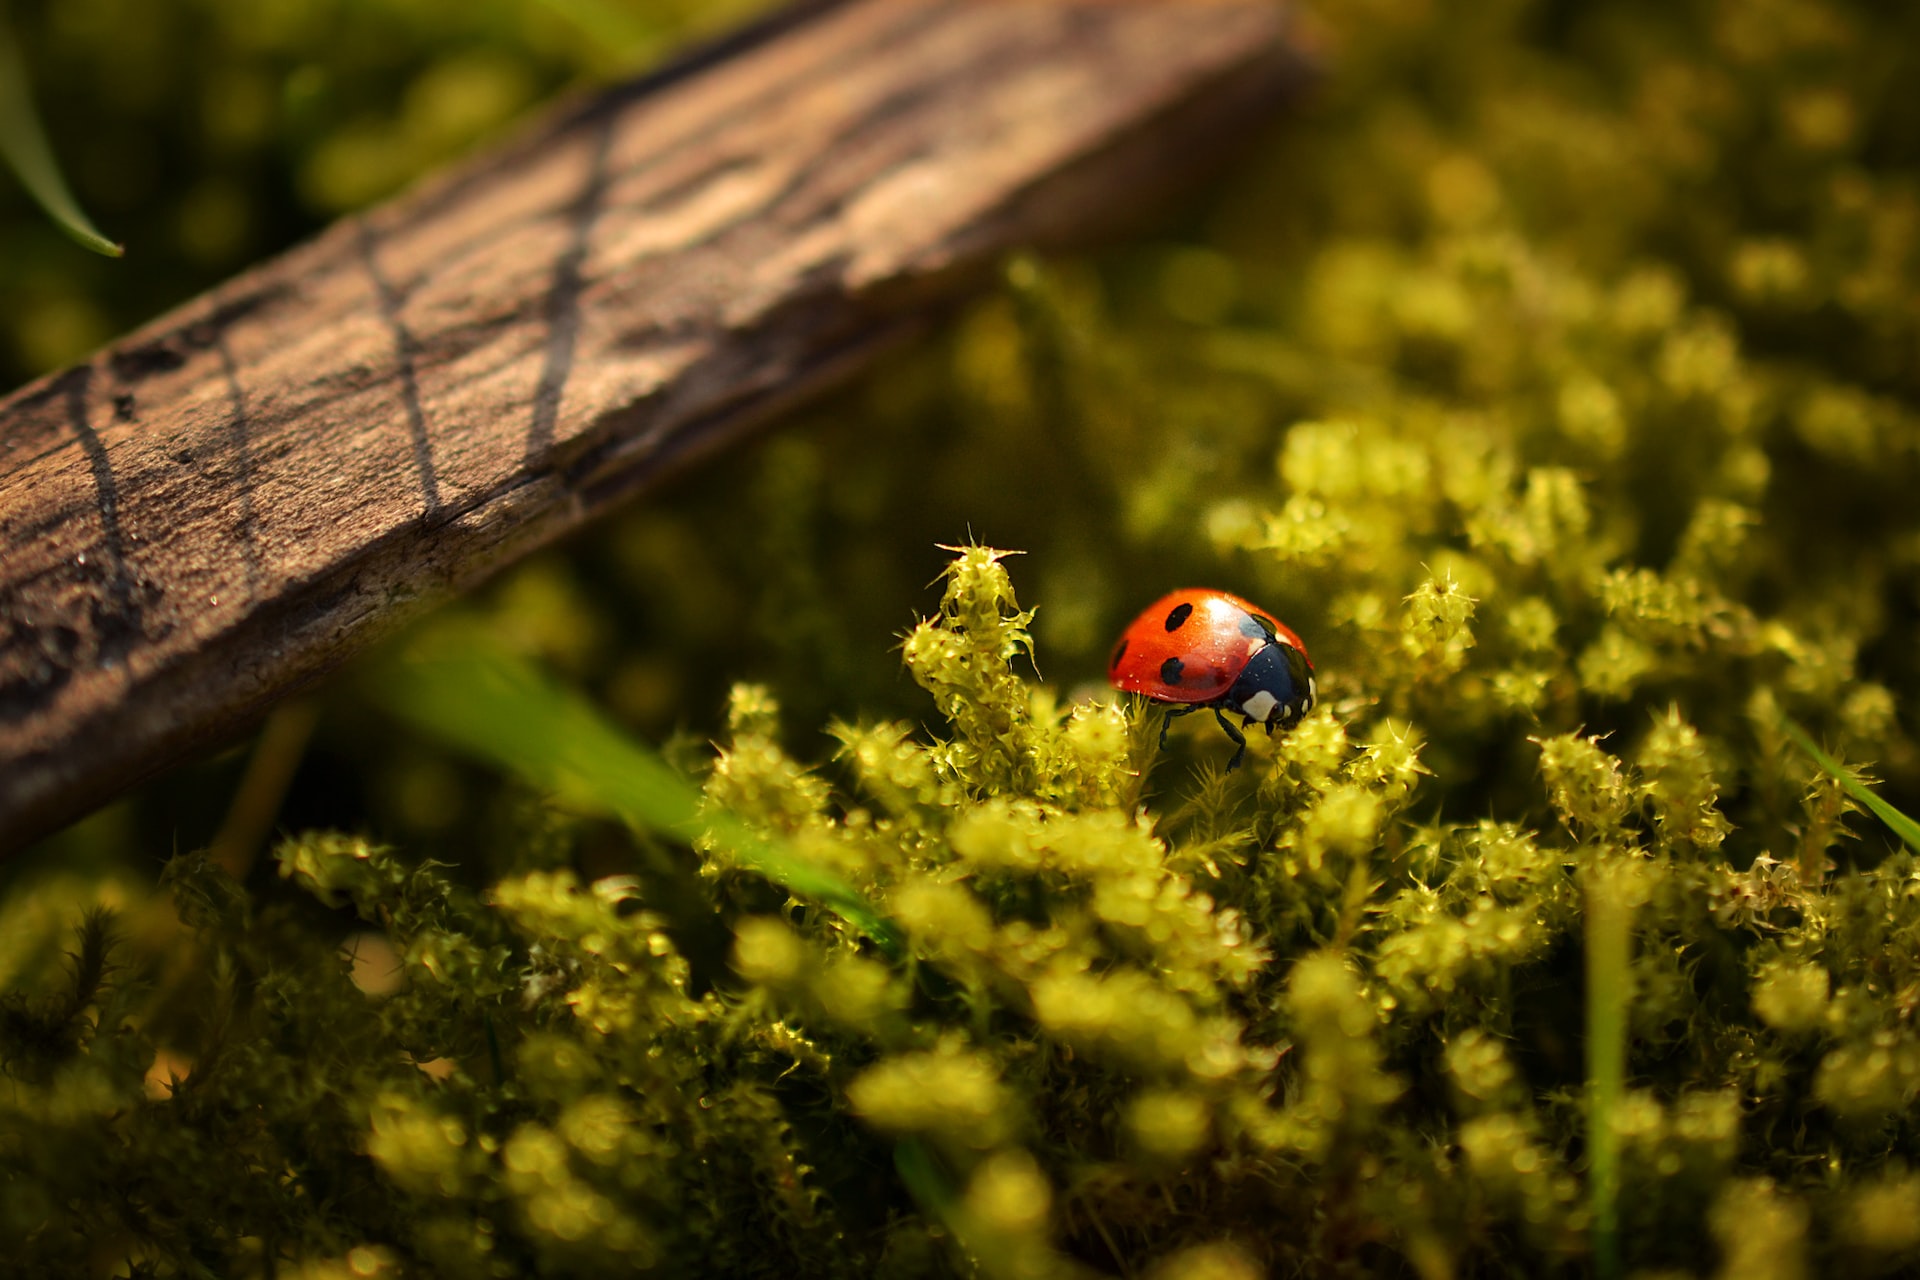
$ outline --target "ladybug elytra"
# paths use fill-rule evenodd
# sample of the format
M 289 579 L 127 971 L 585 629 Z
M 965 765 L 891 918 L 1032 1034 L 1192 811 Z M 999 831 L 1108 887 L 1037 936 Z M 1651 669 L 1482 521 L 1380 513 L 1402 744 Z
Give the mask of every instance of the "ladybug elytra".
M 1267 612 L 1238 597 L 1217 590 L 1183 589 L 1171 593 L 1147 608 L 1124 632 L 1110 658 L 1108 677 L 1115 689 L 1138 694 L 1171 707 L 1161 733 L 1162 747 L 1171 718 L 1210 708 L 1237 749 L 1227 769 L 1238 768 L 1247 750 L 1242 728 L 1262 723 L 1269 732 L 1293 724 L 1315 705 L 1317 693 L 1313 665 L 1299 637 Z M 1243 718 L 1238 729 L 1226 719 L 1228 712 Z

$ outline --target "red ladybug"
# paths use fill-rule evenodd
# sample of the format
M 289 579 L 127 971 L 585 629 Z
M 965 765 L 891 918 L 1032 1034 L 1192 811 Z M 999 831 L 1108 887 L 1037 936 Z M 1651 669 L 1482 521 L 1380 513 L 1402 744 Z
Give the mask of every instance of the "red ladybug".
M 1124 632 L 1110 658 L 1108 676 L 1114 688 L 1174 706 L 1162 728 L 1161 746 L 1172 717 L 1210 708 L 1237 749 L 1227 769 L 1238 768 L 1247 749 L 1244 734 L 1226 720 L 1226 712 L 1243 716 L 1243 727 L 1263 723 L 1269 732 L 1295 722 L 1315 705 L 1317 693 L 1313 665 L 1298 635 L 1255 605 L 1223 591 L 1185 588 L 1169 594 L 1145 610 Z

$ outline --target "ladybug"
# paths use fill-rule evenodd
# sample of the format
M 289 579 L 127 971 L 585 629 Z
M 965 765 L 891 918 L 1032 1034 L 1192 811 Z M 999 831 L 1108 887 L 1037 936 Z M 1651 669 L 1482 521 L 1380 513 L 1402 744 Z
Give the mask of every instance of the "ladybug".
M 1314 706 L 1317 694 L 1313 665 L 1299 636 L 1265 611 L 1238 597 L 1218 590 L 1184 589 L 1170 593 L 1146 609 L 1123 633 L 1111 655 L 1107 677 L 1114 688 L 1172 706 L 1161 732 L 1161 747 L 1172 718 L 1210 708 L 1237 749 L 1227 769 L 1238 768 L 1247 750 L 1242 728 L 1263 723 L 1271 736 L 1276 727 L 1290 726 Z M 1227 722 L 1227 712 L 1243 717 L 1241 729 Z

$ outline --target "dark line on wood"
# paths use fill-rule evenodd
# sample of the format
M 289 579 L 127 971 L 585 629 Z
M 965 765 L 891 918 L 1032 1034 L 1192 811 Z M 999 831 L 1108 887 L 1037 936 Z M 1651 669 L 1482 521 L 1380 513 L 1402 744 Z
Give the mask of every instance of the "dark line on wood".
M 553 442 L 560 405 L 572 368 L 581 318 L 579 301 L 583 285 L 583 271 L 594 225 L 603 205 L 607 181 L 607 163 L 617 117 L 610 115 L 598 122 L 592 144 L 587 180 L 571 212 L 572 236 L 568 246 L 555 265 L 547 306 L 548 337 L 544 365 L 533 397 L 533 412 L 525 452 L 528 464 L 537 468 Z
M 1045 44 L 1035 45 L 1033 31 L 1015 28 L 973 52 L 938 79 L 924 79 L 893 88 L 861 109 L 860 116 L 872 124 L 875 142 L 849 150 L 823 173 L 810 166 L 795 171 L 779 188 L 726 220 L 667 250 L 646 253 L 622 265 L 626 270 L 669 253 L 682 256 L 720 245 L 739 230 L 764 223 L 771 217 L 785 226 L 827 221 L 869 188 L 881 172 L 907 166 L 945 144 L 937 120 L 930 128 L 920 107 L 951 98 L 955 86 L 989 79 L 1002 61 L 1034 59 L 1036 47 L 1044 58 L 1057 47 L 1071 47 L 1072 41 L 1056 33 Z M 874 33 L 870 41 L 854 46 L 847 56 L 861 58 L 915 37 L 947 16 L 936 6 L 901 6 L 900 19 Z M 658 328 L 624 333 L 615 342 L 620 349 L 643 347 L 670 335 Z M 653 213 L 667 206 L 661 195 L 678 192 L 670 187 L 633 207 L 634 213 Z M 708 167 L 715 178 L 740 165 L 737 159 Z M 778 96 L 754 100 L 754 111 L 770 109 Z M 623 180 L 654 166 L 650 164 L 622 174 Z
M 121 380 L 130 384 L 149 376 L 177 369 L 184 365 L 190 352 L 212 348 L 234 323 L 287 298 L 294 290 L 294 284 L 284 279 L 260 280 L 250 288 L 240 289 L 235 281 L 225 287 L 231 290 L 202 314 L 115 351 L 110 357 Z
M 244 390 L 238 377 L 238 366 L 222 326 L 213 330 L 211 341 L 220 361 L 230 406 L 229 437 L 235 465 L 240 511 L 239 535 L 249 604 L 259 598 L 260 564 L 255 503 L 255 481 L 251 451 L 251 418 Z
M 574 130 L 623 111 L 630 106 L 772 42 L 792 30 L 847 6 L 852 0 L 800 0 L 767 15 L 738 30 L 689 49 L 655 69 L 616 86 L 591 95 L 558 112 L 518 138 L 509 138 L 499 152 L 500 168 L 509 168 L 527 156 L 548 150 Z M 466 171 L 409 206 L 409 223 L 427 220 L 463 200 L 474 185 L 496 175 L 496 166 Z
M 646 195 L 644 199 L 628 207 L 637 216 L 671 209 L 685 201 L 704 192 L 715 183 L 733 174 L 757 167 L 764 162 L 764 157 L 742 154 L 724 154 L 710 153 L 700 157 L 701 163 L 694 169 Z M 623 179 L 643 178 L 660 165 L 650 163 L 632 167 L 623 173 Z M 666 159 L 679 159 L 678 149 L 664 154 Z
M 190 349 L 205 349 L 210 347 L 238 322 L 296 294 L 299 290 L 293 281 L 286 279 L 267 279 L 253 283 L 251 288 L 229 293 L 223 288 L 221 297 L 206 314 L 180 327 L 167 336 L 178 339 Z
M 712 181 L 746 164 L 759 163 L 765 157 L 720 157 L 714 151 L 716 133 L 737 117 L 748 118 L 779 111 L 781 104 L 817 84 L 805 68 L 797 76 L 770 82 L 708 127 L 673 139 L 618 173 L 621 184 L 629 184 L 683 159 L 687 153 L 716 156 L 690 177 Z M 856 63 L 876 50 L 909 43 L 925 30 L 936 28 L 947 16 L 935 5 L 899 5 L 886 24 L 874 24 L 859 41 L 837 52 L 836 59 Z M 434 270 L 478 255 L 533 223 L 552 216 L 551 211 L 539 210 L 453 242 L 439 253 Z M 626 109 L 644 101 L 655 84 L 649 76 L 609 90 L 563 117 L 568 128 L 584 128 L 600 115 Z M 666 209 L 698 189 L 683 178 L 623 209 L 635 215 Z M 846 4 L 849 0 L 828 0 L 781 11 L 778 34 L 804 19 L 810 21 Z M 448 193 L 436 190 L 407 208 L 404 227 L 418 226 L 440 210 Z M 508 152 L 494 176 L 508 171 L 535 147 L 519 146 Z M 557 127 L 540 135 L 540 146 L 551 147 L 562 131 Z M 673 67 L 676 80 L 708 66 L 704 62 L 696 68 Z M 660 256 L 657 250 L 641 255 L 643 259 Z M 404 298 L 411 285 L 398 289 Z
M 118 381 L 130 385 L 154 375 L 177 370 L 186 364 L 186 356 L 162 340 L 126 346 L 112 351 L 108 355 L 110 368 Z
M 23 472 L 45 460 L 76 446 L 78 442 L 59 425 L 62 414 L 55 403 L 66 393 L 66 380 L 74 373 L 71 368 L 46 377 L 43 381 L 16 392 L 12 398 L 0 403 L 0 432 L 8 436 L 8 451 L 30 441 L 41 445 L 37 452 L 7 459 L 7 472 L 12 473 Z M 36 411 L 47 411 L 45 419 L 35 417 Z
M 893 88 L 861 112 L 872 123 L 873 140 L 860 148 L 851 148 L 823 173 L 812 167 L 799 169 L 779 191 L 695 243 L 718 241 L 733 230 L 771 215 L 797 226 L 827 221 L 841 213 L 851 201 L 869 192 L 880 174 L 892 169 L 904 168 L 945 143 L 916 118 L 925 104 L 950 101 L 954 84 L 980 80 L 992 61 L 984 56 L 952 68 L 945 78 L 923 80 Z M 1024 52 L 1018 42 L 1009 42 L 1011 51 Z
M 860 39 L 837 52 L 836 59 L 857 65 L 876 53 L 905 46 L 910 49 L 917 38 L 951 20 L 951 14 L 933 5 L 902 5 L 885 15 L 890 21 L 871 23 Z M 633 208 L 640 214 L 665 210 L 695 193 L 701 184 L 690 179 L 713 181 L 745 164 L 763 163 L 765 155 L 720 157 L 700 171 L 650 194 Z M 779 81 L 741 102 L 733 114 L 750 117 L 778 111 L 785 101 L 817 88 L 817 82 L 803 75 L 798 79 Z M 680 139 L 621 175 L 625 180 L 650 173 L 689 153 L 701 154 L 716 144 L 711 132 L 697 132 Z M 780 193 L 760 203 L 761 210 L 777 207 L 788 194 L 805 184 L 804 174 L 785 185 Z M 884 107 L 864 109 L 860 114 L 865 120 L 895 124 Z M 980 57 L 961 70 L 977 76 L 987 60 Z M 719 238 L 718 233 L 710 233 L 695 245 Z M 723 131 L 732 117 L 715 122 Z
M 403 218 L 386 229 L 389 240 L 398 231 L 428 223 L 464 198 L 477 183 L 494 181 L 533 154 L 565 142 L 567 133 L 604 122 L 662 91 L 851 4 L 854 0 L 802 0 L 767 16 L 752 26 L 632 80 L 601 91 L 536 127 L 538 131 L 505 141 L 497 152 L 497 162 L 456 175 L 453 180 L 402 203 Z M 951 18 L 938 5 L 904 4 L 836 56 L 852 62 L 884 48 L 909 41 Z M 456 241 L 441 251 L 435 269 L 480 253 L 528 225 L 552 215 L 539 210 Z M 714 126 L 723 128 L 733 116 L 750 116 L 776 109 L 779 102 L 817 83 L 804 72 L 796 79 L 778 81 L 740 103 Z M 690 153 L 712 147 L 712 130 L 703 130 L 681 137 L 621 173 L 622 179 L 636 179 Z M 636 212 L 651 212 L 671 205 L 660 196 L 684 197 L 677 184 L 633 207 Z M 204 338 L 177 328 L 148 342 L 183 339 L 190 345 L 204 345 Z M 402 303 L 419 281 L 388 279 Z M 291 287 L 282 280 L 250 305 L 276 300 Z M 709 176 L 718 177 L 742 163 L 735 158 L 718 164 Z M 331 263 L 338 255 L 330 253 L 323 261 Z
M 424 518 L 431 519 L 440 511 L 441 505 L 434 462 L 416 375 L 418 346 L 401 315 L 402 298 L 378 266 L 376 236 L 369 219 L 363 216 L 356 220 L 360 251 L 365 270 L 375 287 L 381 315 L 393 337 L 414 461 L 425 505 Z
M 567 129 L 618 128 L 626 111 L 657 91 L 849 4 L 850 0 L 813 0 L 786 8 L 719 47 L 602 93 L 564 116 L 539 137 L 544 146 L 559 140 Z M 617 178 L 623 186 L 694 154 L 708 153 L 715 146 L 714 130 L 724 129 L 731 119 L 777 113 L 785 101 L 816 86 L 817 67 L 764 86 L 710 126 L 678 138 L 615 174 L 608 169 L 610 154 L 601 155 L 599 201 L 604 206 Z M 571 338 L 553 333 L 557 301 L 552 291 L 534 303 L 545 311 L 549 327 L 548 360 L 538 385 L 526 457 L 532 458 L 555 437 L 559 407 L 572 364 Z M 859 62 L 882 50 L 907 45 L 952 19 L 938 4 L 883 6 L 884 19 L 866 23 L 857 40 L 836 52 L 836 59 Z M 633 216 L 656 212 L 694 194 L 707 184 L 760 158 L 715 155 L 689 174 L 621 210 Z M 499 328 L 520 321 L 517 312 L 493 317 L 478 333 L 450 330 L 413 336 L 415 363 L 448 364 Z M 802 172 L 762 203 L 674 249 L 649 251 L 622 265 L 627 269 L 661 257 L 705 248 L 818 180 Z M 555 216 L 545 209 L 504 222 L 447 246 L 436 255 L 433 271 L 480 256 L 527 225 Z M 447 201 L 451 190 L 438 190 L 405 208 L 405 220 L 386 227 L 386 239 L 429 220 Z M 487 170 L 496 177 L 535 148 L 522 143 L 505 152 L 500 170 Z M 401 306 L 418 281 L 397 281 L 383 275 Z M 591 214 L 591 230 L 610 209 L 601 207 Z M 577 198 L 568 209 L 577 218 L 583 203 Z M 560 353 L 567 369 L 556 369 L 551 361 Z M 627 334 L 623 347 L 643 340 Z
M 287 297 L 293 290 L 288 281 L 269 281 L 244 292 L 237 292 L 217 304 L 209 314 L 199 316 L 157 333 L 109 350 L 105 355 L 117 381 L 131 389 L 146 378 L 180 369 L 188 361 L 185 353 L 211 348 L 218 334 L 235 321 Z M 11 400 L 0 399 L 0 430 L 9 429 L 31 412 L 65 393 L 65 380 L 74 372 L 71 368 L 49 376 L 45 382 L 16 393 Z M 65 438 L 35 454 L 10 461 L 9 470 L 24 470 L 77 443 Z
M 845 7 L 849 0 L 803 0 L 778 10 L 734 32 L 694 48 L 658 68 L 620 86 L 591 104 L 583 116 L 599 111 L 620 111 L 629 105 L 740 56 L 834 10 Z
M 66 402 L 68 422 L 88 460 L 96 488 L 96 506 L 103 528 L 103 546 L 108 561 L 107 608 L 96 621 L 98 651 L 103 665 L 112 665 L 128 651 L 141 626 L 140 611 L 125 554 L 125 541 L 119 518 L 119 492 L 104 445 L 88 420 L 88 395 L 94 370 L 89 363 L 69 369 L 58 380 Z

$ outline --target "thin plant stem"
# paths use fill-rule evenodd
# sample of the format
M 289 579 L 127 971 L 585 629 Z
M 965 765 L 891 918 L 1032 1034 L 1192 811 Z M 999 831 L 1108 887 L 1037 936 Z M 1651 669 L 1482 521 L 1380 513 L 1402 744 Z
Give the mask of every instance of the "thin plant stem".
M 1633 917 L 1637 903 L 1637 868 L 1621 860 L 1590 865 L 1585 880 L 1585 912 L 1587 1011 L 1586 1030 L 1588 1093 L 1589 1193 L 1595 1273 L 1602 1280 L 1617 1280 L 1623 1274 L 1618 1226 L 1619 1144 L 1614 1121 L 1625 1091 L 1628 1013 L 1632 993 L 1631 954 Z
M 268 718 L 223 821 L 209 849 L 209 856 L 237 881 L 243 881 L 267 838 L 310 738 L 319 714 L 312 702 L 298 701 L 281 705 Z

